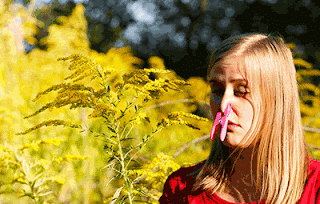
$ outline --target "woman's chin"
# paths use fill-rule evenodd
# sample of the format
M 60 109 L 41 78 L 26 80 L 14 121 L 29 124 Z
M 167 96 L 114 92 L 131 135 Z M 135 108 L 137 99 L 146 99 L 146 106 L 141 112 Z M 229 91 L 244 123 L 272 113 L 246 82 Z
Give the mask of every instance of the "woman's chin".
M 222 144 L 228 147 L 238 147 L 238 144 L 239 146 L 241 140 L 239 139 L 241 138 L 236 138 L 233 134 L 228 132 L 226 135 L 225 139 L 223 142 L 222 140 Z

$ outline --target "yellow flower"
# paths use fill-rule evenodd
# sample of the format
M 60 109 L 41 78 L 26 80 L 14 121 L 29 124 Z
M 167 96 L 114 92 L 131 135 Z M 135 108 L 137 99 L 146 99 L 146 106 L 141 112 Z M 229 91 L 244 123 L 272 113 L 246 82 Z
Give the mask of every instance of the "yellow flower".
M 18 182 L 22 183 L 26 183 L 28 181 L 24 178 L 20 177 L 16 179 Z
M 150 66 L 161 70 L 165 70 L 167 68 L 165 68 L 163 59 L 159 58 L 161 57 L 155 56 L 153 56 L 149 58 L 149 62 Z
M 127 84 L 140 85 L 144 85 L 151 81 L 149 78 L 149 72 L 144 70 L 137 70 L 128 74 L 124 74 L 122 77 L 124 82 Z
M 90 156 L 86 156 L 76 155 L 65 155 L 63 158 L 63 160 L 69 162 L 75 160 L 84 160 L 90 158 Z
M 63 158 L 61 157 L 56 158 L 55 160 L 57 163 L 61 163 L 63 160 Z
M 81 126 L 68 123 L 68 122 L 61 120 L 49 120 L 44 122 L 43 122 L 29 129 L 24 132 L 17 133 L 17 135 L 21 135 L 26 134 L 32 131 L 40 128 L 44 126 L 56 126 L 61 125 L 73 128 L 80 128 Z M 33 113 L 32 115 L 34 115 Z
M 169 114 L 171 115 L 170 116 L 177 118 L 178 117 L 184 117 L 191 118 L 196 120 L 208 122 L 209 120 L 206 118 L 205 118 L 195 115 L 191 113 L 181 112 L 173 112 Z
M 292 50 L 297 50 L 297 46 L 293 43 L 288 43 L 287 46 Z
M 146 113 L 144 112 L 139 113 L 136 117 L 136 121 L 135 119 L 136 124 L 139 124 L 137 125 L 141 124 L 141 119 L 143 119 L 147 117 Z
M 306 68 L 309 69 L 313 68 L 313 65 L 310 63 L 305 61 L 305 60 L 299 58 L 295 58 L 297 59 L 294 59 L 294 64 L 297 66 L 301 66 Z
M 161 189 L 168 175 L 180 168 L 180 165 L 172 161 L 172 157 L 164 154 L 165 153 L 159 153 L 149 164 L 144 166 L 142 169 L 136 170 L 131 171 L 129 174 L 136 177 L 139 177 L 143 175 L 147 176 L 143 179 L 151 186 L 152 189 Z
M 149 69 L 145 69 L 143 70 L 149 73 L 168 73 L 172 72 L 169 70 L 159 69 L 155 69 L 151 68 Z
M 20 173 L 18 175 L 17 173 L 14 177 L 14 181 L 15 180 L 21 183 L 26 183 L 27 181 L 24 175 Z
M 22 151 L 24 150 L 27 149 L 35 150 L 33 151 L 38 151 L 39 149 L 39 148 L 38 144 L 24 144 L 23 146 L 18 149 Z
M 53 182 L 55 182 L 62 185 L 63 184 L 64 184 L 66 180 L 62 177 L 60 176 L 54 176 L 47 179 L 50 180 Z
M 51 144 L 57 146 L 59 146 L 62 140 L 59 138 L 53 138 L 51 139 L 40 140 L 39 143 L 40 144 Z
M 45 159 L 41 159 L 36 163 L 39 163 L 37 164 L 41 166 L 45 169 L 47 169 L 49 167 L 50 163 L 51 162 Z
M 103 116 L 107 117 L 111 117 L 110 116 L 115 114 L 116 112 L 113 108 L 108 105 L 104 103 L 100 104 L 98 104 L 95 108 L 93 112 L 89 115 L 89 118 L 103 117 Z

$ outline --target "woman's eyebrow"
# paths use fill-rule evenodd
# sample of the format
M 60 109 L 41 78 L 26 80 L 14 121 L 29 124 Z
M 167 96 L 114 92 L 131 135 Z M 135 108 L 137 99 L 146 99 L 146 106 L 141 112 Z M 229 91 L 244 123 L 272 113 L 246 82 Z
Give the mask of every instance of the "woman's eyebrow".
M 246 80 L 242 78 L 238 79 L 232 79 L 228 80 L 232 83 L 237 82 L 243 82 L 247 83 L 247 80 Z
M 229 82 L 233 83 L 238 82 L 243 82 L 247 83 L 247 81 L 245 79 L 241 78 L 237 79 L 229 79 Z M 209 83 L 220 82 L 221 82 L 221 81 L 214 78 L 213 78 L 209 80 Z

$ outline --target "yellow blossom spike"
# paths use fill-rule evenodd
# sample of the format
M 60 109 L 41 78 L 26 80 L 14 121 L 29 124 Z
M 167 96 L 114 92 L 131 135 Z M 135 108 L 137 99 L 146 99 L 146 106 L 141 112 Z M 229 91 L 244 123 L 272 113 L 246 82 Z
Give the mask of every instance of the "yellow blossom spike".
M 38 143 L 39 144 L 51 144 L 57 146 L 59 146 L 62 140 L 59 138 L 53 138 L 51 139 L 40 140 Z
M 39 149 L 39 146 L 36 144 L 24 144 L 23 146 L 19 148 L 20 151 L 24 151 L 26 149 L 30 149 L 36 151 L 40 150 Z
M 86 93 L 79 91 L 67 90 L 63 90 L 65 91 L 61 91 L 54 101 L 45 105 L 37 111 L 32 114 L 25 117 L 25 119 L 28 118 L 32 117 L 48 109 L 55 108 L 59 108 L 64 106 L 71 105 L 70 109 L 81 107 L 93 107 L 94 103 L 94 93 Z
M 149 73 L 169 73 L 172 71 L 168 70 L 156 69 L 153 68 L 147 69 L 146 68 L 143 70 Z
M 92 57 L 86 57 L 82 55 L 78 54 L 74 55 L 72 55 L 68 57 L 64 58 L 60 58 L 57 60 L 62 60 L 66 61 L 67 60 L 71 60 L 72 64 L 69 66 L 69 70 L 74 70 L 73 74 L 64 79 L 66 80 L 70 79 L 74 82 L 76 82 L 88 77 L 92 79 L 93 78 L 100 77 L 104 78 L 112 72 L 114 71 L 113 69 L 109 69 L 101 67 Z
M 43 122 L 23 132 L 17 133 L 17 135 L 23 135 L 28 133 L 32 131 L 40 128 L 44 126 L 56 126 L 61 125 L 73 128 L 79 128 L 82 126 L 78 125 L 72 124 L 62 120 L 50 120 Z
M 309 69 L 313 68 L 313 65 L 310 63 L 302 59 L 298 58 L 294 59 L 293 60 L 295 65 L 297 66 L 301 66 L 306 68 Z
M 41 96 L 53 91 L 56 91 L 61 90 L 58 92 L 62 92 L 66 90 L 70 90 L 85 91 L 94 92 L 94 89 L 90 87 L 85 86 L 82 84 L 77 84 L 64 83 L 60 84 L 52 86 L 44 91 L 37 94 L 37 95 L 33 101 L 35 101 L 41 97 Z

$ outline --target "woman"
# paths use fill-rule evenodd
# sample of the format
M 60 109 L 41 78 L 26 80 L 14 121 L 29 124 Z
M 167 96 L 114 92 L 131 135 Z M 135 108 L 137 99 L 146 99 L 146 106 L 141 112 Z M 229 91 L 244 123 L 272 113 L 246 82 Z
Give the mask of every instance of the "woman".
M 213 116 L 220 112 L 226 116 L 227 104 L 231 105 L 225 138 L 220 139 L 219 132 L 215 135 L 211 152 L 208 159 L 194 166 L 180 169 L 169 176 L 164 186 L 163 194 L 159 200 L 161 204 L 168 203 L 219 203 L 223 204 L 232 203 L 266 203 L 271 204 L 320 203 L 320 162 L 310 158 L 303 132 L 301 120 L 296 74 L 291 51 L 281 38 L 262 34 L 248 34 L 230 38 L 224 41 L 211 56 L 208 75 L 212 91 L 210 98 L 210 103 Z

